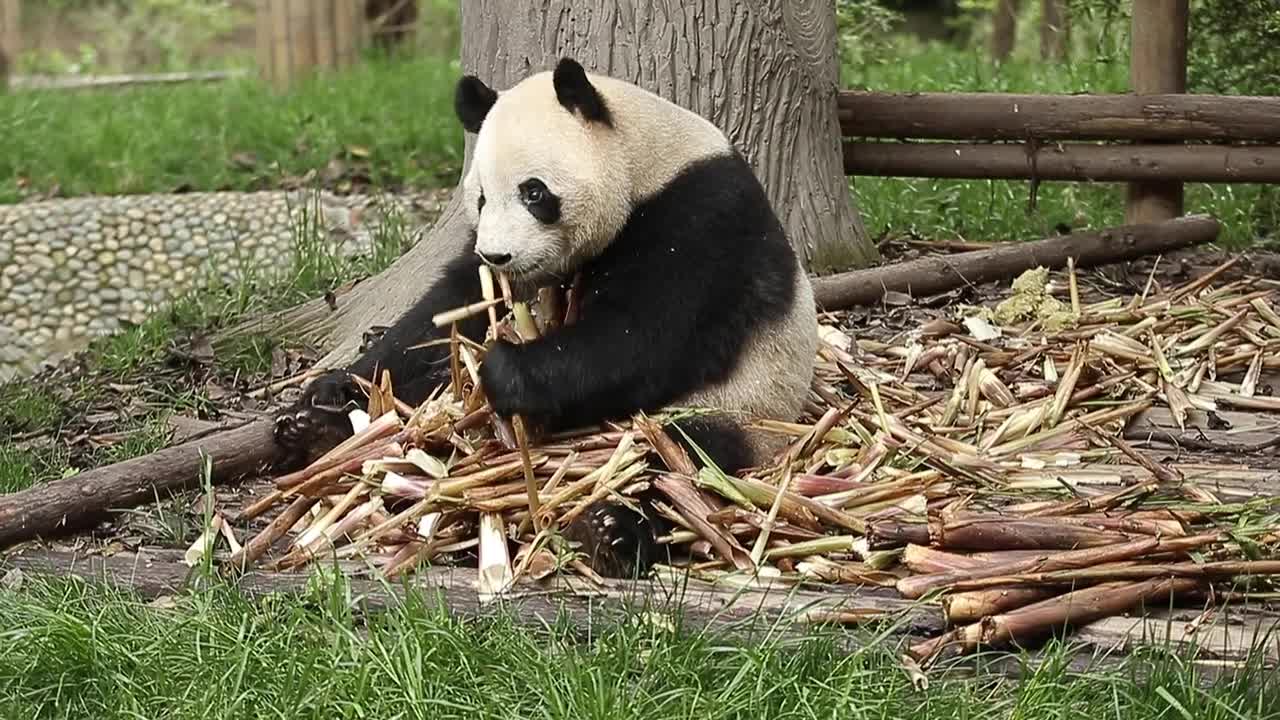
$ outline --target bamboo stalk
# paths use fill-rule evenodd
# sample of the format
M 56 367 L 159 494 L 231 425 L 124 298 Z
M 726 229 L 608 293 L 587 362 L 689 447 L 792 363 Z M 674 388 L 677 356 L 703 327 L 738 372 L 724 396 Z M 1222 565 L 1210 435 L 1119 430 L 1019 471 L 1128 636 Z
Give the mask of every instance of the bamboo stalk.
M 701 497 L 698 491 L 687 478 L 671 474 L 663 474 L 654 481 L 655 486 L 672 500 L 683 519 L 704 539 L 710 542 L 723 559 L 731 563 L 739 570 L 754 570 L 755 566 L 748 552 L 732 536 L 722 532 L 705 520 L 712 510 Z
M 1096 529 L 1092 527 L 1061 522 L 1055 518 L 1035 518 L 1019 519 L 1000 517 L 973 518 L 938 524 L 931 536 L 934 545 L 942 549 L 963 550 L 1002 550 L 1019 549 L 1038 550 L 1090 548 L 1115 545 L 1133 538 L 1122 533 Z
M 438 328 L 447 326 L 493 310 L 502 302 L 502 298 L 492 298 L 436 314 L 432 319 L 434 326 Z
M 1202 579 L 1220 579 L 1241 576 L 1269 576 L 1280 575 L 1280 560 L 1262 560 L 1258 561 L 1227 561 L 1200 563 L 1150 564 L 1122 564 L 1114 563 L 1086 568 L 990 577 L 958 582 L 950 586 L 957 591 L 982 590 L 995 587 L 1029 585 L 1052 585 L 1141 580 L 1168 577 Z
M 269 548 L 306 515 L 318 501 L 318 498 L 308 497 L 298 497 L 265 528 L 242 547 L 241 551 L 233 554 L 226 563 L 223 569 L 243 571 L 265 554 Z
M 980 622 L 960 627 L 937 638 L 915 644 L 908 649 L 908 655 L 926 665 L 941 658 L 971 653 L 981 646 L 996 647 L 1011 643 L 1024 644 L 1066 625 L 1081 625 L 1129 610 L 1146 603 L 1193 590 L 1198 586 L 1198 581 L 1190 579 L 1158 579 L 1134 583 L 1108 583 L 1054 597 L 1002 614 L 983 618 Z
M 1028 572 L 1045 572 L 1083 568 L 1105 563 L 1129 560 L 1157 553 L 1194 550 L 1221 541 L 1223 536 L 1215 532 L 1188 537 L 1166 540 L 1154 538 L 1145 538 L 1119 544 L 1046 554 L 1036 558 L 987 565 L 982 567 L 928 574 L 905 578 L 898 583 L 898 590 L 905 598 L 916 599 L 933 590 L 949 587 L 961 582 Z
M 949 625 L 960 625 L 976 622 L 985 617 L 1011 611 L 1057 595 L 1056 590 L 1036 587 L 1014 587 L 958 592 L 946 596 L 941 599 L 944 621 Z

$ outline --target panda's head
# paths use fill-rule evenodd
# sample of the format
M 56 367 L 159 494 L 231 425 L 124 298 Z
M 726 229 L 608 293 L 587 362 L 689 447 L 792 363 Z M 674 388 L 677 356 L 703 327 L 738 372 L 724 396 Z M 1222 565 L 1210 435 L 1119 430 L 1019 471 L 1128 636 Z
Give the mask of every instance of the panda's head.
M 598 254 L 625 224 L 633 203 L 636 182 L 626 163 L 632 151 L 618 125 L 617 111 L 635 100 L 618 96 L 607 78 L 591 78 L 575 60 L 563 59 L 552 72 L 537 73 L 500 94 L 472 75 L 461 79 L 456 90 L 455 109 L 464 129 L 477 134 L 471 166 L 462 182 L 466 209 L 476 231 L 476 252 L 487 263 L 528 287 L 566 279 L 578 265 Z

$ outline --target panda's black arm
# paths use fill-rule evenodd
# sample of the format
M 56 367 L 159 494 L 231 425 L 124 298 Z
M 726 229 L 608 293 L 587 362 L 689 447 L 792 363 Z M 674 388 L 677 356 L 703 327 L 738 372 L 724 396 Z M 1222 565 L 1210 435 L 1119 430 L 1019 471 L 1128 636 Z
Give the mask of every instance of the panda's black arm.
M 396 397 L 412 406 L 422 402 L 438 384 L 447 380 L 449 349 L 445 342 L 421 348 L 415 346 L 449 337 L 448 328 L 435 328 L 431 318 L 437 313 L 479 301 L 481 293 L 478 275 L 479 260 L 469 248 L 447 264 L 437 281 L 361 355 L 346 367 L 334 370 L 314 380 L 287 414 L 306 413 L 326 407 L 335 424 L 345 425 L 345 412 L 352 404 L 362 405 L 364 395 L 351 379 L 352 373 L 376 382 L 383 369 L 390 371 Z M 486 318 L 482 315 L 459 322 L 459 333 L 479 343 L 485 338 Z M 290 444 L 306 444 L 306 439 L 299 439 Z
M 522 346 L 499 341 L 488 353 L 480 369 L 482 383 L 495 410 L 503 417 L 518 413 L 533 417 L 553 419 L 571 425 L 592 423 L 629 414 L 639 409 L 654 410 L 680 395 L 705 383 L 714 364 L 692 356 L 685 340 L 689 333 L 679 326 L 641 321 L 625 312 L 608 312 L 598 308 L 575 324 Z
M 447 343 L 439 343 L 426 347 L 415 346 L 449 337 L 449 328 L 435 328 L 432 317 L 441 312 L 483 300 L 478 273 L 480 262 L 477 256 L 469 250 L 445 265 L 442 274 L 429 290 L 371 345 L 369 349 L 345 369 L 350 372 L 375 381 L 384 369 L 389 371 L 397 398 L 411 405 L 421 403 L 438 384 L 447 380 L 449 369 L 449 348 Z M 458 322 L 459 333 L 475 342 L 483 342 L 487 323 L 486 316 L 480 315 Z

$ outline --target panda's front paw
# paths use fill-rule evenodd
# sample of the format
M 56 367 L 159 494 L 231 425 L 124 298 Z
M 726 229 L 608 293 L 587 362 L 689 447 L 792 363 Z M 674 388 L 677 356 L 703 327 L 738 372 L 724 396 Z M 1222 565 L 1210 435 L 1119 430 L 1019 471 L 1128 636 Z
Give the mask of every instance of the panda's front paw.
M 276 417 L 274 432 L 276 442 L 284 449 L 309 456 L 326 451 L 352 433 L 347 413 L 356 406 L 358 390 L 346 371 L 335 371 L 315 379 L 307 388 L 297 402 Z
M 577 545 L 576 551 L 584 555 L 584 562 L 597 573 L 605 577 L 626 578 L 646 575 L 655 560 L 659 546 L 655 526 L 645 513 L 612 500 L 605 500 L 580 515 L 563 530 L 564 537 Z
M 499 339 L 488 351 L 479 369 L 480 379 L 491 408 L 501 417 L 508 418 L 516 414 L 534 417 L 545 415 L 549 408 L 543 393 L 535 384 L 518 346 Z

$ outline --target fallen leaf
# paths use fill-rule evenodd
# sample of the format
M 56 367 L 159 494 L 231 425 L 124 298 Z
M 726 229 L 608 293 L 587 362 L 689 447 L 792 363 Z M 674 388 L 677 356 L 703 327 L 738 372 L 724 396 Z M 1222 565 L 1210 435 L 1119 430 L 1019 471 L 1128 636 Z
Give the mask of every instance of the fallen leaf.
M 890 306 L 902 307 L 911 305 L 913 301 L 912 296 L 906 293 L 895 291 L 886 291 L 883 296 L 882 301 L 885 305 Z
M 20 568 L 12 568 L 0 576 L 0 589 L 15 592 L 21 589 L 25 576 L 23 572 Z
M 983 318 L 978 316 L 969 316 L 964 318 L 963 322 L 973 338 L 981 342 L 985 342 L 991 340 L 1001 337 L 1001 331 Z
M 148 606 L 155 609 L 168 610 L 176 609 L 178 605 L 176 598 L 171 595 L 160 595 L 147 604 Z
M 231 155 L 230 160 L 232 164 L 241 169 L 246 170 L 251 170 L 257 167 L 259 160 L 254 154 L 245 152 L 236 152 Z
M 206 335 L 201 333 L 192 337 L 190 341 L 190 347 L 188 351 L 192 360 L 202 365 L 211 365 L 214 360 L 214 351 L 211 339 Z

